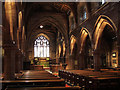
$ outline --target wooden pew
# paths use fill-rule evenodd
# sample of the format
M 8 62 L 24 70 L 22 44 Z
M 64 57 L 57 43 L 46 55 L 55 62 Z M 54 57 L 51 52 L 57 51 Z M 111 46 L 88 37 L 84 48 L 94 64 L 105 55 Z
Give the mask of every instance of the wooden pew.
M 60 79 L 60 77 L 57 77 L 51 74 L 46 71 L 24 71 L 24 75 L 22 77 L 18 78 L 16 79 L 18 80 L 5 80 L 1 81 L 2 85 L 4 88 L 9 87 L 20 87 L 35 86 L 33 87 L 38 86 L 51 86 L 49 87 L 54 86 L 65 86 L 65 82 L 64 79 Z
M 58 77 L 52 74 L 47 72 L 48 71 L 28 71 L 26 72 L 25 72 L 23 76 L 19 78 L 16 79 L 19 80 L 56 80 L 61 78 L 59 77 Z
M 120 77 L 118 73 L 116 77 L 116 74 L 115 73 L 101 72 L 86 71 L 82 70 L 66 70 L 62 71 L 64 70 L 58 72 L 60 72 L 60 77 L 67 78 L 65 77 L 69 77 L 67 81 L 71 81 L 70 82 L 75 84 L 73 85 L 78 85 L 83 88 L 91 90 L 95 90 L 106 88 L 105 85 L 106 86 L 111 86 L 111 87 L 107 87 L 108 88 L 114 87 L 112 88 L 116 88 L 117 86 L 117 89 L 119 85 L 118 85 L 120 82 Z M 64 72 L 64 74 L 68 75 L 64 77 L 64 75 L 62 75 L 62 74 L 62 72 Z
M 51 86 L 49 87 L 54 86 L 65 86 L 65 84 L 64 79 L 60 79 L 58 80 L 8 80 L 0 81 L 1 84 L 2 82 L 2 86 L 4 89 L 8 87 L 27 87 L 31 86 L 29 87 L 34 86 L 34 87 L 37 86 L 41 86 L 39 87 L 43 86 L 41 87 L 46 86 Z
M 8 88 L 5 90 L 83 90 L 79 87 L 26 87 L 24 88 Z
M 113 90 L 119 90 L 120 88 L 119 86 L 120 82 L 120 77 L 99 77 L 91 78 L 85 77 L 87 78 L 86 81 L 86 86 L 85 84 L 86 87 L 84 88 L 91 90 L 104 90 L 108 89 Z
M 51 77 L 47 76 L 49 77 L 24 77 L 16 79 L 18 80 L 57 80 L 58 79 L 59 80 L 61 78 L 57 77 Z

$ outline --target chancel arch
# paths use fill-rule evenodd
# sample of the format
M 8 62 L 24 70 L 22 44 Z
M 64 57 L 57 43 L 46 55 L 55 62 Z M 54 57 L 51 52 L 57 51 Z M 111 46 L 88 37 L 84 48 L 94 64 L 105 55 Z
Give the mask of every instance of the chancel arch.
M 33 39 L 30 47 L 29 47 L 31 51 L 29 51 L 29 59 L 31 62 L 31 66 L 32 64 L 35 65 L 42 65 L 44 67 L 49 67 L 49 61 L 48 61 L 50 58 L 50 47 L 49 49 L 50 45 L 50 40 L 48 36 L 42 33 L 39 34 L 35 36 L 37 37 L 34 37 L 34 41 Z
M 42 36 L 44 36 L 47 40 L 51 40 L 50 39 L 46 34 L 42 33 L 39 34 L 34 37 L 36 38 Z
M 98 19 L 95 25 L 95 30 L 93 34 L 93 38 L 94 48 L 93 46 L 94 52 L 94 62 L 95 70 L 99 70 L 101 68 L 107 68 L 111 67 L 113 68 L 118 66 L 118 59 L 117 61 L 118 53 L 116 45 L 117 47 L 117 36 L 116 32 L 117 30 L 115 25 L 112 20 L 108 17 L 104 15 L 101 15 Z M 115 57 L 114 59 L 113 53 L 115 53 Z
M 55 27 L 56 29 L 57 30 L 61 33 L 65 40 L 66 42 L 67 40 L 67 36 L 65 35 L 67 32 L 65 29 L 67 28 L 58 21 L 58 20 L 53 17 L 47 16 L 43 16 L 45 17 L 41 17 L 40 21 L 39 19 L 38 22 L 33 25 L 32 28 L 30 26 L 30 32 L 28 33 L 28 37 L 31 37 L 32 33 L 34 33 L 35 29 L 36 31 L 40 25 L 46 26 L 44 25 L 50 25 L 51 27 Z M 44 30 L 44 27 L 43 28 Z

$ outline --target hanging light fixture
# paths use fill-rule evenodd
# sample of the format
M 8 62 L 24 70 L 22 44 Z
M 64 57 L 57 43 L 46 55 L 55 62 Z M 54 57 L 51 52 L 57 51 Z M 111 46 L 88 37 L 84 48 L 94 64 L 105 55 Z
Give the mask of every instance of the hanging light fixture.
M 40 28 L 43 28 L 43 25 L 40 25 Z

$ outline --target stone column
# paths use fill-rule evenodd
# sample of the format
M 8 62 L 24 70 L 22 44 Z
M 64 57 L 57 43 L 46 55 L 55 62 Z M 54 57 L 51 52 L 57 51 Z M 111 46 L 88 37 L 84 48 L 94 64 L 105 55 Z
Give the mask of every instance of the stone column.
M 118 48 L 118 67 L 120 67 L 120 16 L 119 14 L 118 17 L 118 26 L 117 30 L 118 28 L 117 32 L 117 36 Z M 120 14 L 120 8 L 118 8 L 118 13 Z M 120 1 L 118 4 L 118 7 L 120 7 Z
M 18 56 L 18 69 L 20 73 L 21 67 L 21 60 L 22 58 L 21 51 L 19 51 Z
M 68 63 L 67 68 L 68 69 L 73 69 L 73 55 L 70 55 L 69 58 L 67 65 Z
M 18 67 L 18 54 L 17 56 L 18 52 L 17 54 L 18 50 L 17 48 L 15 58 L 15 73 L 18 73 L 19 72 Z
M 16 72 L 19 73 L 21 69 L 21 51 L 19 49 L 17 52 L 16 61 L 15 65 L 16 63 Z
M 21 58 L 21 70 L 23 70 L 23 66 L 24 56 L 22 53 Z
M 100 50 L 95 50 L 93 54 L 94 64 L 94 69 L 95 71 L 99 71 L 101 67 L 99 66 L 101 65 L 100 58 Z
M 120 67 L 120 46 L 118 46 L 118 67 Z
M 4 79 L 7 80 L 14 80 L 15 78 L 15 54 L 16 46 L 14 45 L 4 45 L 4 52 L 5 50 L 4 57 Z
M 71 67 L 70 62 L 72 61 L 70 61 L 69 48 L 69 44 L 67 44 L 65 55 L 66 60 L 65 61 L 65 62 L 67 65 L 66 69 L 70 69 Z
M 78 61 L 79 65 L 79 69 L 81 70 L 85 69 L 84 57 L 84 53 L 80 53 L 79 56 L 78 60 L 79 58 L 79 63 Z
M 69 56 L 66 56 L 66 58 L 65 62 L 67 65 L 66 69 L 69 69 L 70 65 L 69 64 L 70 60 L 69 62 Z
M 66 16 L 68 25 L 67 30 L 67 34 L 66 38 L 67 36 L 66 41 L 67 42 L 65 46 L 66 48 L 66 53 L 65 51 L 66 55 L 66 62 L 67 66 L 66 69 L 70 69 L 71 68 L 70 61 L 71 63 L 70 58 L 70 38 L 69 31 L 70 33 L 69 28 L 69 18 L 70 12 L 68 10 L 67 14 L 67 18 Z

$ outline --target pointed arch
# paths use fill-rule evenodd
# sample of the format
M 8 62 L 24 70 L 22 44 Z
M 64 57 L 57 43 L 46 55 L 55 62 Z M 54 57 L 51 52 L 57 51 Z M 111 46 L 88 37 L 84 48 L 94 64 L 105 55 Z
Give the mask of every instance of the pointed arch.
M 85 42 L 85 41 L 87 38 L 88 35 L 91 42 L 91 36 L 89 32 L 86 28 L 83 27 L 80 32 L 80 52 L 82 52 Z
M 36 38 L 40 36 L 45 36 L 43 37 L 47 38 L 47 40 L 51 40 L 50 39 L 46 34 L 42 33 L 41 33 L 37 35 L 36 35 L 35 39 Z
M 23 53 L 25 49 L 25 27 L 23 25 L 22 32 L 22 37 L 21 35 L 22 39 L 21 44 L 21 49 Z
M 96 50 L 101 36 L 104 29 L 106 25 L 110 26 L 112 28 L 113 32 L 115 32 L 116 34 L 117 30 L 117 29 L 114 23 L 109 17 L 104 15 L 100 15 L 95 24 L 93 33 L 93 37 L 94 47 L 93 46 L 94 50 Z
M 70 39 L 71 42 L 70 43 L 71 54 L 72 54 L 74 46 L 76 42 L 76 38 L 73 34 Z
M 49 40 L 45 37 L 42 35 L 41 35 L 35 39 L 34 44 L 34 57 L 49 57 Z
M 50 23 L 52 26 L 56 27 L 58 31 L 62 34 L 63 37 L 64 35 L 65 41 L 67 41 L 66 32 L 65 28 L 58 20 L 53 17 L 49 16 L 43 16 L 45 17 L 41 17 L 38 21 L 38 22 L 33 25 L 33 27 L 29 28 L 30 32 L 28 33 L 28 37 L 31 37 L 33 34 L 34 30 L 36 30 L 39 26 L 40 24 L 45 25 L 46 23 Z
M 95 31 L 95 29 L 97 26 L 97 25 L 101 19 L 104 19 L 108 21 L 110 25 L 114 28 L 115 31 L 117 31 L 117 28 L 113 21 L 107 16 L 105 15 L 100 15 L 97 20 L 95 24 L 94 29 Z
M 58 46 L 59 58 L 61 56 L 62 48 L 60 44 Z
M 66 49 L 66 45 L 64 40 L 62 44 L 63 46 L 63 57 L 65 55 Z

